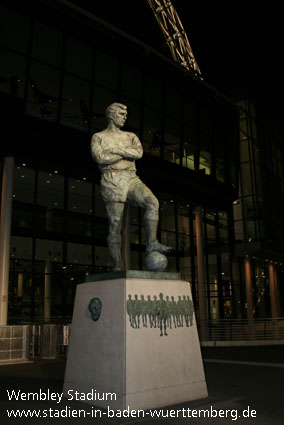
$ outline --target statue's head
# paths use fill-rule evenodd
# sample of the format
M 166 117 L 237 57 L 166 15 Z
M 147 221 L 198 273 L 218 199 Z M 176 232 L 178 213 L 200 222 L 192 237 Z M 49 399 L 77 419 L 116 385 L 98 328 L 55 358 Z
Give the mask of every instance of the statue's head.
M 112 121 L 115 125 L 115 126 L 119 128 L 123 127 L 126 121 L 127 117 L 127 106 L 123 104 L 114 102 L 106 108 L 106 115 L 108 122 Z
M 88 308 L 91 314 L 92 320 L 96 321 L 99 319 L 101 312 L 102 304 L 101 300 L 97 297 L 93 298 L 92 298 L 89 303 Z

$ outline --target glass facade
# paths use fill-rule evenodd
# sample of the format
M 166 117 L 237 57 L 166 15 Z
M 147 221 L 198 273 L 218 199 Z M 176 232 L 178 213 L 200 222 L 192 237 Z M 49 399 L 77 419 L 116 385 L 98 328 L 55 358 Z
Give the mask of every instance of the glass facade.
M 119 41 L 124 48 L 118 48 L 118 35 L 100 36 L 98 28 L 88 29 L 79 21 L 76 33 L 66 24 L 63 30 L 58 22 L 35 12 L 32 18 L 19 9 L 1 5 L 2 33 L 0 51 L 2 60 L 0 94 L 22 104 L 24 108 L 20 129 L 24 129 L 25 148 L 15 141 L 10 151 L 16 159 L 13 206 L 9 298 L 9 322 L 52 320 L 70 321 L 76 286 L 90 274 L 112 270 L 106 242 L 108 227 L 105 209 L 99 188 L 99 174 L 89 152 L 90 135 L 106 127 L 105 108 L 112 102 L 118 101 L 127 104 L 129 114 L 125 129 L 138 135 L 143 145 L 144 158 L 136 164 L 142 179 L 151 171 L 150 186 L 160 202 L 159 240 L 174 248 L 168 257 L 168 271 L 180 272 L 191 285 L 198 312 L 197 252 L 195 207 L 201 205 L 204 241 L 204 267 L 207 315 L 212 320 L 247 317 L 247 300 L 244 255 L 250 256 L 254 317 L 269 317 L 271 310 L 269 286 L 269 266 L 272 256 L 246 249 L 248 245 L 268 240 L 280 246 L 284 232 L 281 216 L 284 185 L 282 135 L 267 120 L 257 119 L 258 111 L 252 102 L 242 100 L 240 117 L 233 106 L 201 82 L 184 77 L 182 72 L 159 58 L 152 57 L 125 39 Z M 144 270 L 146 240 L 142 210 L 129 207 L 131 253 L 130 268 Z M 45 298 L 50 285 L 51 316 L 45 319 Z M 278 284 L 282 288 L 282 265 L 272 258 L 278 271 Z M 171 183 L 167 184 L 160 174 L 171 174 Z M 11 22 L 22 30 L 11 33 Z M 276 205 L 272 212 L 269 205 Z M 240 142 L 238 124 L 240 118 Z
M 277 291 L 276 295 L 278 306 L 278 315 L 283 311 L 283 255 L 284 243 L 283 236 L 284 232 L 282 214 L 284 208 L 283 156 L 283 133 L 280 126 L 267 111 L 260 104 L 249 99 L 238 101 L 241 110 L 240 119 L 240 198 L 234 202 L 234 218 L 236 246 L 236 251 L 242 268 L 243 257 L 247 257 L 250 263 L 252 287 L 252 313 L 255 318 L 271 317 L 272 313 L 271 308 L 272 303 L 270 297 L 271 276 L 269 272 L 269 267 L 273 267 Z M 243 270 L 239 275 L 240 280 L 239 294 L 240 299 L 244 298 L 245 289 L 244 284 L 245 278 Z
M 89 274 L 111 270 L 110 256 L 106 244 L 108 225 L 103 201 L 99 189 L 99 185 L 85 177 L 81 179 L 59 174 L 57 170 L 45 171 L 29 168 L 27 164 L 16 164 L 13 196 L 13 204 L 9 309 L 10 320 L 43 320 L 45 284 L 47 274 L 50 278 L 51 290 L 51 318 L 58 320 L 69 320 L 71 316 L 76 284 L 84 281 Z M 197 294 L 197 286 L 195 265 L 196 259 L 195 214 L 194 209 L 184 199 L 161 192 L 156 193 L 160 203 L 159 237 L 162 243 L 172 246 L 173 250 L 168 256 L 168 272 L 180 272 L 187 281 L 191 282 L 193 293 Z M 230 252 L 227 229 L 228 225 L 226 212 L 203 210 L 205 245 L 206 272 L 208 307 L 209 318 L 230 317 L 233 302 L 231 289 Z M 131 252 L 130 269 L 146 270 L 144 260 L 146 244 L 142 210 L 131 206 L 129 211 Z
M 118 100 L 128 105 L 129 115 L 126 128 L 138 134 L 143 142 L 145 152 L 184 167 L 210 175 L 222 182 L 236 184 L 231 171 L 230 151 L 234 151 L 236 119 L 232 114 L 232 109 L 212 101 L 210 97 L 200 98 L 200 92 L 185 93 L 183 85 L 179 85 L 172 79 L 143 70 L 140 64 L 135 65 L 133 60 L 127 63 L 118 54 L 100 49 L 84 40 L 79 40 L 58 29 L 27 17 L 14 10 L 1 6 L 2 31 L 1 46 L 3 65 L 1 90 L 7 93 L 16 92 L 24 98 L 26 111 L 28 115 L 85 132 L 97 131 L 105 126 L 105 108 L 111 103 Z M 23 38 L 10 39 L 10 26 L 11 19 L 24 29 Z

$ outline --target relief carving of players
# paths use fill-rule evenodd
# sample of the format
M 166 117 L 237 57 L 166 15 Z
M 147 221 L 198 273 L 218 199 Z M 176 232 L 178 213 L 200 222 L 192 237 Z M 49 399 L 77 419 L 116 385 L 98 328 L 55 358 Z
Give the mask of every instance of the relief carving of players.
M 160 332 L 160 336 L 163 336 L 163 332 L 164 330 L 164 335 L 167 336 L 167 331 L 166 333 L 167 326 L 167 322 L 168 318 L 167 313 L 166 302 L 163 298 L 163 294 L 161 292 L 159 295 L 160 299 L 158 303 L 158 310 L 159 322 Z
M 171 296 L 171 301 L 169 296 L 164 297 L 163 293 L 159 293 L 159 299 L 155 294 L 152 300 L 150 295 L 147 295 L 147 299 L 145 299 L 144 295 L 140 295 L 140 300 L 136 293 L 133 300 L 131 295 L 128 295 L 127 304 L 127 313 L 129 317 L 130 326 L 135 329 L 140 329 L 140 317 L 142 317 L 142 327 L 147 328 L 149 323 L 149 328 L 159 328 L 160 332 L 160 336 L 168 336 L 167 330 L 184 326 L 188 327 L 193 326 L 193 316 L 194 310 L 192 301 L 189 296 L 178 296 L 178 301 L 175 301 L 174 296 Z
M 132 327 L 134 327 L 132 311 L 133 301 L 130 294 L 128 296 L 127 304 L 126 302 L 126 307 L 127 313 L 129 317 L 130 325 Z
M 143 327 L 147 327 L 147 312 L 146 303 L 147 305 L 145 298 L 144 300 L 144 295 L 141 295 L 141 302 L 140 300 L 141 307 L 141 311 Z
M 161 271 L 165 269 L 167 265 L 167 260 L 164 253 L 170 252 L 171 248 L 160 243 L 157 239 L 157 233 L 159 202 L 148 187 L 142 182 L 136 174 L 136 168 L 135 161 L 143 156 L 143 148 L 137 136 L 133 133 L 121 130 L 125 123 L 127 118 L 127 107 L 120 103 L 114 103 L 106 108 L 106 115 L 108 122 L 107 128 L 93 135 L 91 142 L 91 152 L 94 159 L 97 163 L 101 174 L 101 191 L 103 199 L 105 203 L 107 216 L 109 221 L 109 230 L 107 240 L 108 246 L 114 265 L 114 270 L 123 270 L 121 254 L 121 237 L 123 214 L 125 203 L 145 208 L 144 223 L 147 239 L 146 254 L 146 265 L 149 270 L 156 271 Z
M 153 302 L 150 295 L 147 296 L 146 307 L 146 312 L 149 320 L 150 328 L 154 327 L 154 311 Z
M 167 327 L 171 329 L 172 329 L 172 324 L 171 307 L 171 301 L 169 300 L 169 296 L 166 296 L 166 309 L 167 323 Z
M 171 301 L 170 310 L 171 316 L 173 320 L 174 326 L 176 328 L 178 323 L 177 320 L 177 307 L 176 302 L 173 295 L 172 297 L 171 295 Z

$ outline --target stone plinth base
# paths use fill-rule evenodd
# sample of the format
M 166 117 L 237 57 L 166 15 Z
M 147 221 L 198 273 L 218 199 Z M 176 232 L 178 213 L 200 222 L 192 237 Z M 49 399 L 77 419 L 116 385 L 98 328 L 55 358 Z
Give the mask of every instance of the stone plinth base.
M 78 285 L 74 309 L 64 386 L 64 395 L 70 400 L 81 400 L 100 407 L 115 409 L 149 409 L 207 397 L 207 391 L 195 318 L 192 308 L 190 285 L 173 274 L 159 273 L 159 278 L 155 279 L 152 273 L 148 275 L 142 272 L 140 276 L 138 272 L 120 272 L 116 277 L 114 273 L 99 276 L 101 280 Z M 92 299 L 96 299 L 91 306 L 101 308 L 100 317 L 93 310 L 93 320 L 88 306 Z M 109 276 L 111 280 L 103 280 Z

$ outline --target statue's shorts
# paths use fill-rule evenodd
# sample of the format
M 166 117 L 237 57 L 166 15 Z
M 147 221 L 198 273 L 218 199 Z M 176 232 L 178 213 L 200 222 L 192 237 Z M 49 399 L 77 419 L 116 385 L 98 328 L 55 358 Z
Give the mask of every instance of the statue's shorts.
M 153 215 L 152 219 L 156 219 L 159 205 L 158 201 L 149 188 L 140 180 L 135 171 L 117 171 L 113 172 L 108 172 L 102 173 L 101 180 L 101 191 L 104 202 L 112 202 L 129 203 L 132 205 L 144 208 L 151 206 L 150 210 L 154 212 L 151 213 L 149 210 L 148 214 Z

